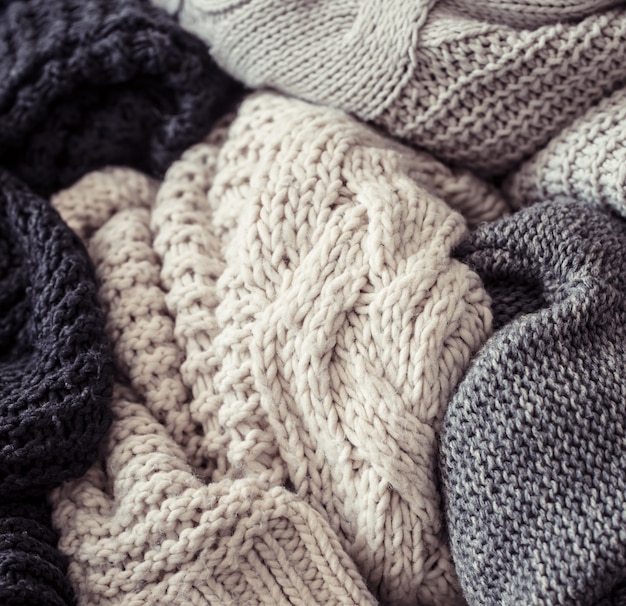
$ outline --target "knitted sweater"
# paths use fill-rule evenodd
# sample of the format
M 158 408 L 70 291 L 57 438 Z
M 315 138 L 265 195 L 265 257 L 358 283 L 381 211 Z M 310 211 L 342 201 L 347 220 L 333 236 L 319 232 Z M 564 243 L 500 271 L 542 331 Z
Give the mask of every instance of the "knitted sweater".
M 452 551 L 467 602 L 478 605 L 623 605 L 626 600 L 626 383 L 623 378 L 626 367 L 626 222 L 603 209 L 563 202 L 539 204 L 503 221 L 479 228 L 460 248 L 457 254 L 480 274 L 493 299 L 495 333 L 472 364 L 449 405 L 441 437 L 442 468 Z
M 152 0 L 177 13 L 181 24 L 210 42 L 216 60 L 231 73 L 252 87 L 269 86 L 309 100 L 343 108 L 444 159 L 491 176 L 504 174 L 547 143 L 554 136 L 602 98 L 626 82 L 626 10 L 618 0 L 566 0 L 558 2 L 519 0 L 504 3 L 496 0 L 393 0 L 383 3 L 366 0 L 260 0 L 207 2 L 203 0 Z
M 0 172 L 0 600 L 1 604 L 58 605 L 71 603 L 71 589 L 63 574 L 65 563 L 54 548 L 56 541 L 46 504 L 45 491 L 83 474 L 95 460 L 99 442 L 111 423 L 109 405 L 112 383 L 111 356 L 104 335 L 104 321 L 96 299 L 96 289 L 89 258 L 81 243 L 50 206 L 4 172 Z
M 38 192 L 47 195 L 71 183 L 88 171 L 111 163 L 131 165 L 158 177 L 191 144 L 199 140 L 222 113 L 238 89 L 233 81 L 215 66 L 202 43 L 182 30 L 165 14 L 154 8 L 145 0 L 15 0 L 0 4 L 0 164 L 13 172 Z
M 542 150 L 507 178 L 504 191 L 513 207 L 527 206 L 545 200 L 575 200 L 580 203 L 591 203 L 609 207 L 626 218 L 626 90 L 619 90 L 593 107 L 555 138 Z
M 54 494 L 54 519 L 81 604 L 176 604 L 182 594 L 190 604 L 373 604 L 375 597 L 389 604 L 455 604 L 461 601 L 442 525 L 436 470 L 436 438 L 447 400 L 475 351 L 490 334 L 489 299 L 475 274 L 449 254 L 467 233 L 463 218 L 430 192 L 436 189 L 477 216 L 493 216 L 495 207 L 481 183 L 465 174 L 458 177 L 431 159 L 386 140 L 342 112 L 267 93 L 246 99 L 229 130 L 216 130 L 208 141 L 190 149 L 159 184 L 131 170 L 116 169 L 92 174 L 54 199 L 55 206 L 86 241 L 97 271 L 120 376 L 113 402 L 115 419 L 102 463 Z M 441 187 L 440 174 L 448 174 L 448 188 Z

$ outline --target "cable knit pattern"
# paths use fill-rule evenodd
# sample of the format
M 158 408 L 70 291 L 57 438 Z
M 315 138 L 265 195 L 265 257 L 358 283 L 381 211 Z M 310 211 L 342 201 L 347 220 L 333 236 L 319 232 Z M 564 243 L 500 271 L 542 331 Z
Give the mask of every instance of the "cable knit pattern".
M 111 163 L 126 164 L 158 176 L 190 145 L 198 141 L 221 115 L 238 89 L 233 81 L 218 69 L 199 40 L 185 32 L 165 14 L 143 0 L 17 0 L 0 6 L 0 162 L 40 193 L 47 195 L 73 182 L 88 171 Z
M 85 472 L 96 458 L 98 445 L 110 424 L 109 402 L 112 384 L 111 354 L 104 338 L 104 320 L 96 299 L 96 288 L 89 258 L 81 243 L 49 205 L 5 173 L 0 173 L 0 585 L 0 599 L 3 604 L 55 605 L 72 603 L 71 590 L 63 574 L 64 562 L 55 548 L 56 538 L 50 527 L 49 513 L 45 507 L 45 491 Z
M 621 59 L 626 51 L 626 8 L 616 0 L 566 0 L 559 2 L 524 0 L 501 2 L 494 0 L 440 0 L 436 3 L 398 0 L 383 8 L 380 3 L 332 0 L 321 2 L 294 0 L 186 0 L 181 4 L 165 0 L 152 0 L 177 13 L 181 23 L 210 43 L 219 63 L 251 87 L 270 86 L 308 100 L 336 106 L 373 121 L 388 132 L 447 161 L 478 171 L 485 176 L 501 176 L 544 146 L 553 137 L 601 99 L 626 83 L 626 67 Z M 370 60 L 374 48 L 381 63 Z
M 466 234 L 463 218 L 413 180 L 423 164 L 432 188 L 435 162 L 383 138 L 343 113 L 268 93 L 246 99 L 229 131 L 214 131 L 210 141 L 192 148 L 170 169 L 153 202 L 155 183 L 133 172 L 117 170 L 93 174 L 53 200 L 66 219 L 87 241 L 100 279 L 118 366 L 129 385 L 117 387 L 114 426 L 107 445 L 105 463 L 55 494 L 55 521 L 82 604 L 173 603 L 183 591 L 191 603 L 309 604 L 374 603 L 361 577 L 377 598 L 388 604 L 452 604 L 462 602 L 442 528 L 436 472 L 436 437 L 448 398 L 473 354 L 488 336 L 491 320 L 488 298 L 476 275 L 449 255 Z
M 626 90 L 621 90 L 603 100 L 556 137 L 541 151 L 507 179 L 504 190 L 511 204 L 516 207 L 527 206 L 547 199 L 558 200 L 575 200 L 581 203 L 592 203 L 610 207 L 626 218 Z
M 626 327 L 626 222 L 603 209 L 571 203 L 542 203 L 501 222 L 482 227 L 459 247 L 459 258 L 477 270 L 493 298 L 494 324 L 499 328 L 474 361 L 449 404 L 440 440 L 448 522 L 454 558 L 467 601 L 477 605 L 622 605 L 626 599 L 626 389 L 624 380 Z
M 91 233 L 90 248 L 102 283 L 101 294 L 108 308 L 108 327 L 115 340 L 117 365 L 130 386 L 117 385 L 113 407 L 115 419 L 106 448 L 106 464 L 93 467 L 84 479 L 56 494 L 55 520 L 62 533 L 61 547 L 71 558 L 69 574 L 77 590 L 80 604 L 179 604 L 182 596 L 187 604 L 375 604 L 353 563 L 345 553 L 326 521 L 297 495 L 252 476 L 239 473 L 207 483 L 214 462 L 199 447 L 214 434 L 202 432 L 200 408 L 215 406 L 210 397 L 216 360 L 210 346 L 214 330 L 215 281 L 223 265 L 211 225 L 207 189 L 213 175 L 218 148 L 205 144 L 189 151 L 171 171 L 153 210 L 154 184 L 140 174 L 125 170 L 91 174 L 55 201 L 84 236 Z M 172 241 L 162 265 L 152 247 L 151 210 L 153 219 Z M 168 278 L 174 281 L 164 293 L 162 285 Z M 75 216 L 77 199 L 86 202 Z

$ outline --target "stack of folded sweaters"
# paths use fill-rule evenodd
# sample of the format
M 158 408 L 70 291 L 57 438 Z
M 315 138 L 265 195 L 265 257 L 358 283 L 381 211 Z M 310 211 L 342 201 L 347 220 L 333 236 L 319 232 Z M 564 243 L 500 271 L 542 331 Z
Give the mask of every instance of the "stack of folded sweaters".
M 184 605 L 625 606 L 626 602 L 626 1 L 609 0 L 3 0 L 0 8 L 0 604 L 33 606 Z

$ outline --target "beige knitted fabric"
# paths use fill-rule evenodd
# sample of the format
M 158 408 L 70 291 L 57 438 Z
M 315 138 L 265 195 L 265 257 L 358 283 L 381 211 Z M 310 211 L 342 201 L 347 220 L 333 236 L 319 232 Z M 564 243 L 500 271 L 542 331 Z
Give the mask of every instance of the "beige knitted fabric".
M 620 4 L 620 0 L 471 0 L 444 0 L 447 6 L 456 10 L 459 14 L 495 23 L 502 23 L 519 29 L 537 27 L 551 23 L 580 19 L 606 8 Z
M 521 207 L 547 200 L 575 200 L 582 203 L 592 203 L 611 207 L 626 218 L 626 90 L 620 90 L 594 107 L 550 142 L 546 148 L 540 151 L 507 179 L 503 189 L 514 206 Z
M 465 18 L 443 0 L 432 13 L 421 33 L 414 70 L 406 86 L 375 120 L 396 136 L 424 147 L 444 159 L 473 169 L 486 175 L 501 175 L 511 170 L 522 160 L 534 153 L 594 104 L 626 81 L 626 64 L 621 59 L 626 51 L 626 9 L 606 10 L 576 22 L 558 23 L 525 30 Z
M 463 217 L 414 181 L 422 167 L 430 188 L 437 186 L 477 216 L 494 214 L 494 204 L 478 181 L 448 172 L 447 188 L 434 161 L 391 142 L 341 112 L 266 93 L 247 98 L 231 127 L 188 151 L 159 186 L 134 172 L 120 169 L 92 174 L 54 199 L 55 206 L 86 241 L 96 267 L 120 373 L 113 407 L 116 419 L 104 453 L 106 462 L 54 494 L 54 518 L 81 604 L 181 603 L 207 604 L 370 604 L 374 596 L 387 604 L 451 605 L 462 602 L 444 534 L 435 468 L 437 430 L 448 399 L 471 357 L 490 333 L 489 300 L 477 276 L 449 254 L 467 233 Z
M 371 117 L 408 77 L 409 50 L 415 45 L 418 33 L 431 7 L 437 0 L 385 0 L 384 7 L 379 1 L 363 0 L 186 0 L 152 0 L 155 4 L 177 15 L 182 26 L 210 42 L 212 56 L 238 78 L 254 88 L 268 86 L 328 105 L 342 108 L 362 116 Z
M 314 0 L 187 0 L 177 7 L 169 0 L 152 0 L 177 10 L 181 23 L 205 39 L 220 64 L 251 87 L 269 86 L 309 100 L 340 107 L 366 120 L 372 120 L 393 135 L 434 153 L 439 158 L 492 176 L 505 174 L 546 144 L 554 136 L 602 98 L 626 83 L 626 8 L 621 0 L 440 0 L 436 3 L 411 0 L 376 1 Z
M 88 243 L 101 285 L 101 296 L 107 308 L 109 333 L 113 336 L 120 377 L 113 398 L 114 423 L 106 444 L 104 464 L 94 466 L 82 480 L 66 486 L 54 496 L 54 521 L 61 534 L 60 547 L 70 558 L 69 574 L 81 605 L 244 604 L 375 604 L 360 575 L 324 519 L 296 495 L 280 486 L 272 486 L 253 477 L 226 478 L 207 484 L 203 481 L 212 463 L 202 449 L 202 428 L 197 412 L 206 396 L 213 362 L 203 344 L 214 332 L 213 302 L 214 276 L 223 267 L 212 231 L 201 229 L 206 218 L 198 202 L 206 197 L 206 181 L 216 157 L 216 147 L 203 146 L 193 150 L 170 172 L 169 198 L 152 211 L 155 187 L 146 177 L 126 169 L 93 173 L 54 201 Z M 169 250 L 161 261 L 152 246 L 151 218 L 173 206 L 173 215 L 161 224 L 169 233 Z M 172 288 L 166 293 L 161 280 L 170 279 Z M 180 309 L 168 309 L 168 300 Z

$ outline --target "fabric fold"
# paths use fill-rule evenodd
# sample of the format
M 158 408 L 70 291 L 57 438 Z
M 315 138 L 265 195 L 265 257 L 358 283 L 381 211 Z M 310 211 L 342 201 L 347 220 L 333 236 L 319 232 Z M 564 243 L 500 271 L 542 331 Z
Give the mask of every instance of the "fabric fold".
M 385 3 L 330 0 L 319 2 L 260 0 L 233 1 L 187 0 L 183 3 L 153 0 L 176 14 L 181 24 L 207 41 L 221 66 L 253 88 L 270 87 L 312 101 L 344 109 L 442 160 L 480 173 L 484 177 L 501 177 L 536 152 L 590 108 L 626 83 L 626 70 L 621 60 L 626 46 L 626 12 L 622 2 L 609 0 L 548 3 L 530 0 L 510 2 L 454 0 Z
M 87 172 L 111 164 L 125 164 L 161 177 L 169 165 L 190 145 L 201 139 L 237 96 L 239 87 L 215 65 L 201 42 L 181 29 L 172 19 L 143 0 L 52 0 L 45 2 L 16 1 L 0 6 L 0 136 L 0 163 L 42 195 L 47 195 L 69 185 Z
M 67 566 L 66 560 L 56 548 L 58 537 L 51 527 L 50 512 L 43 499 L 8 499 L 4 498 L 0 507 L 0 599 L 3 604 L 19 606 L 27 604 L 31 606 L 66 606 L 74 603 L 73 589 L 64 574 Z
M 448 399 L 472 356 L 490 334 L 489 299 L 475 274 L 450 255 L 468 233 L 464 219 L 430 191 L 437 189 L 475 218 L 506 207 L 476 178 L 450 171 L 447 187 L 440 178 L 447 170 L 431 158 L 390 141 L 342 112 L 265 92 L 245 99 L 231 125 L 214 131 L 206 142 L 189 149 L 159 185 L 135 172 L 118 169 L 91 174 L 53 200 L 70 225 L 86 239 L 100 282 L 122 384 L 114 401 L 115 420 L 102 465 L 55 495 L 55 522 L 81 604 L 126 603 L 130 592 L 164 604 L 193 580 L 198 601 L 264 604 L 331 603 L 453 604 L 462 602 L 443 527 L 436 469 L 437 433 Z
M 509 175 L 504 184 L 503 192 L 513 207 L 520 208 L 547 200 L 573 200 L 582 204 L 600 205 L 611 209 L 626 218 L 626 90 L 619 90 L 590 109 L 570 126 L 553 138 L 547 146 Z
M 211 43 L 215 60 L 241 81 L 254 88 L 270 87 L 319 103 L 344 109 L 367 119 L 374 117 L 395 93 L 410 71 L 412 49 L 430 8 L 437 0 L 389 0 L 382 11 L 379 3 L 360 0 L 309 2 L 279 2 L 251 0 L 208 0 L 177 2 L 158 0 L 152 3 L 177 15 L 182 26 Z
M 95 280 L 89 258 L 82 244 L 48 203 L 34 195 L 27 187 L 2 172 L 0 176 L 0 543 L 0 597 L 5 604 L 71 604 L 73 600 L 69 581 L 64 577 L 65 561 L 55 549 L 56 537 L 51 528 L 50 513 L 45 507 L 47 491 L 83 474 L 96 459 L 98 446 L 111 422 L 109 403 L 113 381 L 111 352 L 104 334 L 104 319 L 97 299 Z
M 441 436 L 442 473 L 448 525 L 455 564 L 468 604 L 621 604 L 626 597 L 624 586 L 626 566 L 626 423 L 624 370 L 626 366 L 626 277 L 623 261 L 626 254 L 626 223 L 606 210 L 571 202 L 541 203 L 499 222 L 479 228 L 458 250 L 458 258 L 476 269 L 493 299 L 495 333 L 473 362 L 448 407 Z

